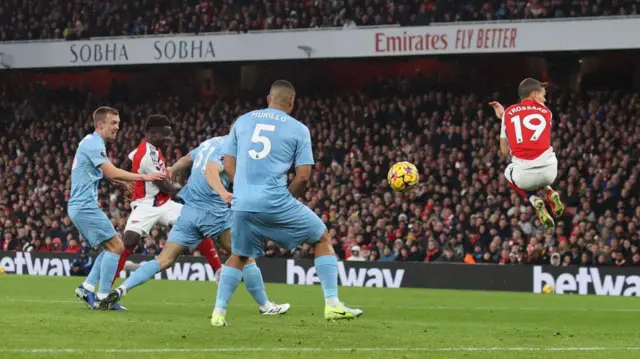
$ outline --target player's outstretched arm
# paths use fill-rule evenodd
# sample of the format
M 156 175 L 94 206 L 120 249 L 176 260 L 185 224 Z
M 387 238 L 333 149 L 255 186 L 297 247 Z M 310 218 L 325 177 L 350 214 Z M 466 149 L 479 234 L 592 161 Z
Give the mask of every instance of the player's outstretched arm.
M 235 157 L 228 154 L 227 153 L 224 157 L 224 171 L 231 182 L 233 182 L 236 169 L 236 159 Z
M 106 162 L 99 166 L 103 171 L 105 177 L 109 180 L 118 180 L 130 182 L 137 181 L 157 181 L 165 179 L 169 176 L 167 173 L 162 172 L 145 175 L 137 174 L 122 170 L 116 167 L 110 162 Z
M 507 134 L 506 128 L 505 119 L 504 109 L 502 105 L 496 102 L 493 102 L 489 104 L 493 106 L 497 116 L 500 115 L 501 122 L 500 139 L 500 154 L 503 159 L 507 159 L 510 155 L 510 151 Z
M 500 138 L 500 151 L 503 158 L 508 158 L 510 155 L 510 151 L 508 142 L 507 138 Z
M 191 153 L 189 153 L 179 159 L 173 166 L 166 168 L 166 172 L 169 173 L 172 178 L 179 173 L 189 168 L 193 165 L 193 160 L 191 156 Z
M 127 200 L 131 200 L 133 196 L 134 188 L 133 182 L 129 182 L 115 179 L 109 179 L 110 182 L 120 185 L 123 188 L 125 197 Z
M 494 110 L 496 117 L 501 119 L 503 117 L 505 110 L 503 106 L 503 105 L 496 101 L 492 102 L 489 103 L 489 104 Z
M 310 178 L 312 170 L 312 165 L 301 165 L 296 167 L 296 173 L 295 177 L 289 186 L 289 190 L 291 194 L 295 197 L 299 197 L 303 193 Z
M 120 165 L 120 168 L 124 170 L 129 171 L 132 169 L 133 165 L 132 160 L 127 157 L 127 158 L 124 159 Z
M 222 182 L 220 178 L 220 173 L 223 169 L 215 162 L 208 162 L 205 169 L 205 177 L 209 185 L 212 189 L 216 191 L 227 204 L 231 204 L 232 194 L 227 191 Z

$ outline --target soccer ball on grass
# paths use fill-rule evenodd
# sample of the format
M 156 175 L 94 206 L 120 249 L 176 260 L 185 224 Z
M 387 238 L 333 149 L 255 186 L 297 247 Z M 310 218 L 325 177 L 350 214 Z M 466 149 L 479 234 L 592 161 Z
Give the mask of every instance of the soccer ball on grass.
M 413 188 L 418 184 L 419 180 L 419 174 L 417 168 L 412 163 L 406 162 L 398 162 L 391 167 L 388 173 L 387 179 L 392 189 L 399 192 L 405 192 Z

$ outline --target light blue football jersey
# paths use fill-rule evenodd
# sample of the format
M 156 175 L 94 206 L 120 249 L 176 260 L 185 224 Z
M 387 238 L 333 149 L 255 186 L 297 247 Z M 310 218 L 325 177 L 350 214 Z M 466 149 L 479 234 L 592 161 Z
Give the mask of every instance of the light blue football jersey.
M 231 130 L 225 152 L 229 155 L 236 158 L 236 167 L 232 205 L 232 209 L 237 211 L 273 213 L 296 204 L 297 200 L 288 192 L 287 181 L 287 174 L 292 166 L 313 165 L 314 161 L 309 130 L 305 125 L 280 110 L 268 108 L 263 110 L 253 111 L 239 117 Z
M 71 189 L 70 198 L 68 202 L 68 207 L 83 207 L 87 206 L 98 207 L 98 190 L 99 182 L 103 177 L 103 171 L 99 166 L 105 163 L 109 162 L 106 152 L 105 142 L 97 132 L 86 136 L 79 144 L 73 162 L 71 174 Z
M 186 185 L 180 191 L 178 195 L 183 199 L 186 205 L 202 209 L 204 211 L 215 211 L 228 210 L 228 206 L 217 193 L 216 191 L 211 188 L 206 179 L 205 174 L 206 164 L 210 162 L 215 162 L 221 167 L 223 166 L 224 146 L 228 136 L 213 137 L 203 142 L 189 154 L 193 162 L 191 174 Z M 230 181 L 222 171 L 220 175 L 223 184 L 228 190 Z

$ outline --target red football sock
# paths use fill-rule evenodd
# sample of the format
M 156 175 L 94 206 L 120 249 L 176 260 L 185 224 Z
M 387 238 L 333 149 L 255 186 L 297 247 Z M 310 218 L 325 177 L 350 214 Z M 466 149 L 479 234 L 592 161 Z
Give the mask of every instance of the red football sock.
M 551 195 L 556 192 L 550 187 L 549 186 L 545 187 L 544 192 L 545 190 L 545 196 L 547 197 L 551 196 Z
M 207 261 L 214 270 L 215 271 L 219 270 L 222 266 L 220 259 L 216 250 L 213 242 L 211 238 L 204 238 L 201 242 L 197 248 L 200 253 L 205 257 Z
M 523 197 L 524 199 L 529 200 L 529 198 L 534 194 L 526 191 L 509 182 L 508 184 L 510 188 Z
M 117 270 L 115 274 L 115 276 L 112 282 L 112 287 L 116 280 L 119 276 L 125 265 L 127 259 L 133 252 L 134 251 L 128 248 L 125 248 L 119 260 Z

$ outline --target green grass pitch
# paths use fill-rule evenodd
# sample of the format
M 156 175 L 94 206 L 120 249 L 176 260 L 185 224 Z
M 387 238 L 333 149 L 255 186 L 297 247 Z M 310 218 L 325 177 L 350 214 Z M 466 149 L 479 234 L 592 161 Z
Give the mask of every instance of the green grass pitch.
M 292 310 L 285 316 L 261 317 L 244 287 L 239 288 L 230 305 L 227 319 L 230 325 L 225 328 L 212 328 L 209 319 L 216 291 L 216 283 L 163 281 L 152 281 L 132 291 L 121 303 L 129 308 L 129 312 L 98 312 L 89 310 L 74 298 L 73 291 L 82 278 L 11 276 L 0 276 L 0 358 L 236 358 L 497 358 L 640 358 L 640 301 L 635 298 L 430 290 L 416 289 L 341 288 L 341 299 L 348 304 L 366 310 L 362 318 L 348 322 L 327 323 L 323 318 L 323 304 L 320 286 L 294 286 L 267 284 L 267 291 L 272 300 L 292 303 Z

